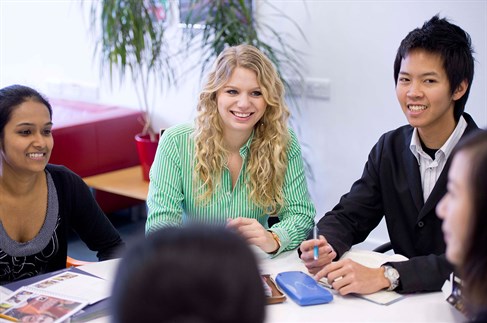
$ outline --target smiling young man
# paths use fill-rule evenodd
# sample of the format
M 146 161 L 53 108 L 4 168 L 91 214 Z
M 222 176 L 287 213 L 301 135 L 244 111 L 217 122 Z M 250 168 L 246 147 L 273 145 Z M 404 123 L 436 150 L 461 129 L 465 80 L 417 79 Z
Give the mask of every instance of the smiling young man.
M 445 259 L 445 245 L 441 229 L 441 220 L 436 216 L 435 207 L 446 191 L 446 184 L 451 152 L 462 136 L 479 128 L 464 110 L 473 78 L 474 70 L 473 52 L 469 35 L 459 27 L 435 15 L 420 28 L 411 31 L 401 43 L 394 64 L 394 72 L 397 98 L 409 124 L 382 135 L 370 153 L 361 178 L 354 183 L 349 193 L 344 195 L 332 211 L 327 212 L 318 223 L 320 240 L 310 239 L 300 245 L 301 257 L 309 271 L 318 279 L 325 277 L 340 294 L 356 293 L 365 294 L 384 289 L 405 293 L 440 290 L 452 270 L 452 265 Z M 368 268 L 350 260 L 338 260 L 352 245 L 363 242 L 384 216 L 393 249 L 397 253 L 407 256 L 409 261 L 387 263 L 379 268 Z M 319 245 L 319 259 L 314 261 L 313 250 L 314 245 Z

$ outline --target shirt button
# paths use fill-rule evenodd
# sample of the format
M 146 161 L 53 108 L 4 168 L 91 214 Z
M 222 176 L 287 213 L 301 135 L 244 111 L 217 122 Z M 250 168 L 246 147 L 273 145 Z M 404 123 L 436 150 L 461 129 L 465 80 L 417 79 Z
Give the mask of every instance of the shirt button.
M 424 222 L 423 221 L 419 221 L 421 222 L 418 222 L 418 227 L 422 228 L 424 226 Z

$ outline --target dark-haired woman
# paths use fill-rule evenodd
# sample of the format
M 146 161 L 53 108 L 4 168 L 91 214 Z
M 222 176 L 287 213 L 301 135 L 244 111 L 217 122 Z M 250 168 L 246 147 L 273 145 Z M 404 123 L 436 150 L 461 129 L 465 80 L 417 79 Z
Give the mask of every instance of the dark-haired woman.
M 64 167 L 48 164 L 54 143 L 51 131 L 52 125 L 52 109 L 48 101 L 34 89 L 20 85 L 14 85 L 0 89 L 0 271 L 0 285 L 13 281 L 60 269 L 66 266 L 68 233 L 73 229 L 92 251 L 97 251 L 98 260 L 113 259 L 123 243 L 118 233 L 95 201 L 89 189 L 79 176 Z

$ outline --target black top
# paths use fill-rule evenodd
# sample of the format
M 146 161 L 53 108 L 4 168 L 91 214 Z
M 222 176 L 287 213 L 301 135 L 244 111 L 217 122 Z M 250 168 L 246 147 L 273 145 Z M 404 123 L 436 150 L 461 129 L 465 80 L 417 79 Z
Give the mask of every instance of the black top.
M 97 251 L 97 256 L 100 261 L 115 258 L 119 248 L 124 246 L 120 236 L 98 205 L 90 190 L 80 177 L 65 167 L 49 164 L 45 167 L 48 186 L 48 204 L 45 222 L 36 237 L 30 241 L 23 244 L 9 238 L 0 222 L 0 285 L 13 281 L 60 269 L 66 267 L 67 247 L 67 237 L 72 228 L 86 244 L 90 250 Z

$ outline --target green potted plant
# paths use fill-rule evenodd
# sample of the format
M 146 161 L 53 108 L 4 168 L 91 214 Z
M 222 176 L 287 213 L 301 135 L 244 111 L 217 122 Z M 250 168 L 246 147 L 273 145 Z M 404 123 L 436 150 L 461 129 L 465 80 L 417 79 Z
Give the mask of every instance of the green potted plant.
M 100 57 L 102 74 L 108 67 L 110 74 L 111 83 L 117 74 L 122 83 L 128 75 L 137 94 L 142 116 L 142 132 L 135 137 L 143 171 L 144 179 L 148 180 L 148 172 L 154 158 L 159 135 L 152 127 L 152 118 L 155 107 L 148 103 L 149 86 L 162 87 L 174 84 L 176 79 L 171 58 L 173 54 L 169 51 L 169 47 L 165 36 L 167 24 L 165 17 L 168 7 L 158 0 L 104 0 L 92 2 L 91 7 L 91 18 L 93 27 L 98 38 L 95 50 Z
M 259 21 L 255 18 L 252 0 L 180 0 L 181 19 L 188 31 L 183 34 L 187 53 L 196 50 L 202 53 L 196 65 L 201 67 L 201 75 L 204 75 L 206 70 L 220 52 L 226 47 L 245 43 L 250 44 L 258 48 L 269 57 L 276 67 L 282 78 L 290 98 L 301 92 L 300 88 L 303 83 L 301 53 L 286 41 L 286 35 L 281 34 L 263 20 Z M 272 7 L 278 16 L 292 23 L 304 40 L 305 36 L 299 26 L 290 18 L 269 1 L 264 1 L 260 3 Z M 293 81 L 287 78 L 292 75 Z
M 195 67 L 200 66 L 202 76 L 207 67 L 225 47 L 245 43 L 251 44 L 262 50 L 273 62 L 283 78 L 288 91 L 291 95 L 298 86 L 290 87 L 285 75 L 292 75 L 294 80 L 302 81 L 299 53 L 285 42 L 283 36 L 270 26 L 254 19 L 251 0 L 179 0 L 180 10 L 185 10 L 185 18 L 180 20 L 187 26 L 183 33 L 183 51 L 171 50 L 166 35 L 168 24 L 164 14 L 174 11 L 169 7 L 179 2 L 159 0 L 102 0 L 98 2 L 92 2 L 91 9 L 92 24 L 98 37 L 96 52 L 100 55 L 103 71 L 109 66 L 111 81 L 117 73 L 121 82 L 125 79 L 126 73 L 130 75 L 133 85 L 136 90 L 143 115 L 143 132 L 138 136 L 138 144 L 142 141 L 152 143 L 152 148 L 146 148 L 138 145 L 139 152 L 148 150 L 152 155 L 147 162 L 141 161 L 144 171 L 144 178 L 148 180 L 148 172 L 152 163 L 157 145 L 158 134 L 153 130 L 151 124 L 154 107 L 148 103 L 148 89 L 152 81 L 162 87 L 173 85 L 176 81 L 176 54 L 200 52 L 200 59 L 188 70 L 193 71 Z M 265 41 L 261 34 L 267 34 L 271 43 Z M 275 7 L 274 8 L 280 15 L 292 21 Z M 195 22 L 199 22 L 201 28 L 195 28 Z M 301 31 L 295 23 L 296 28 Z

